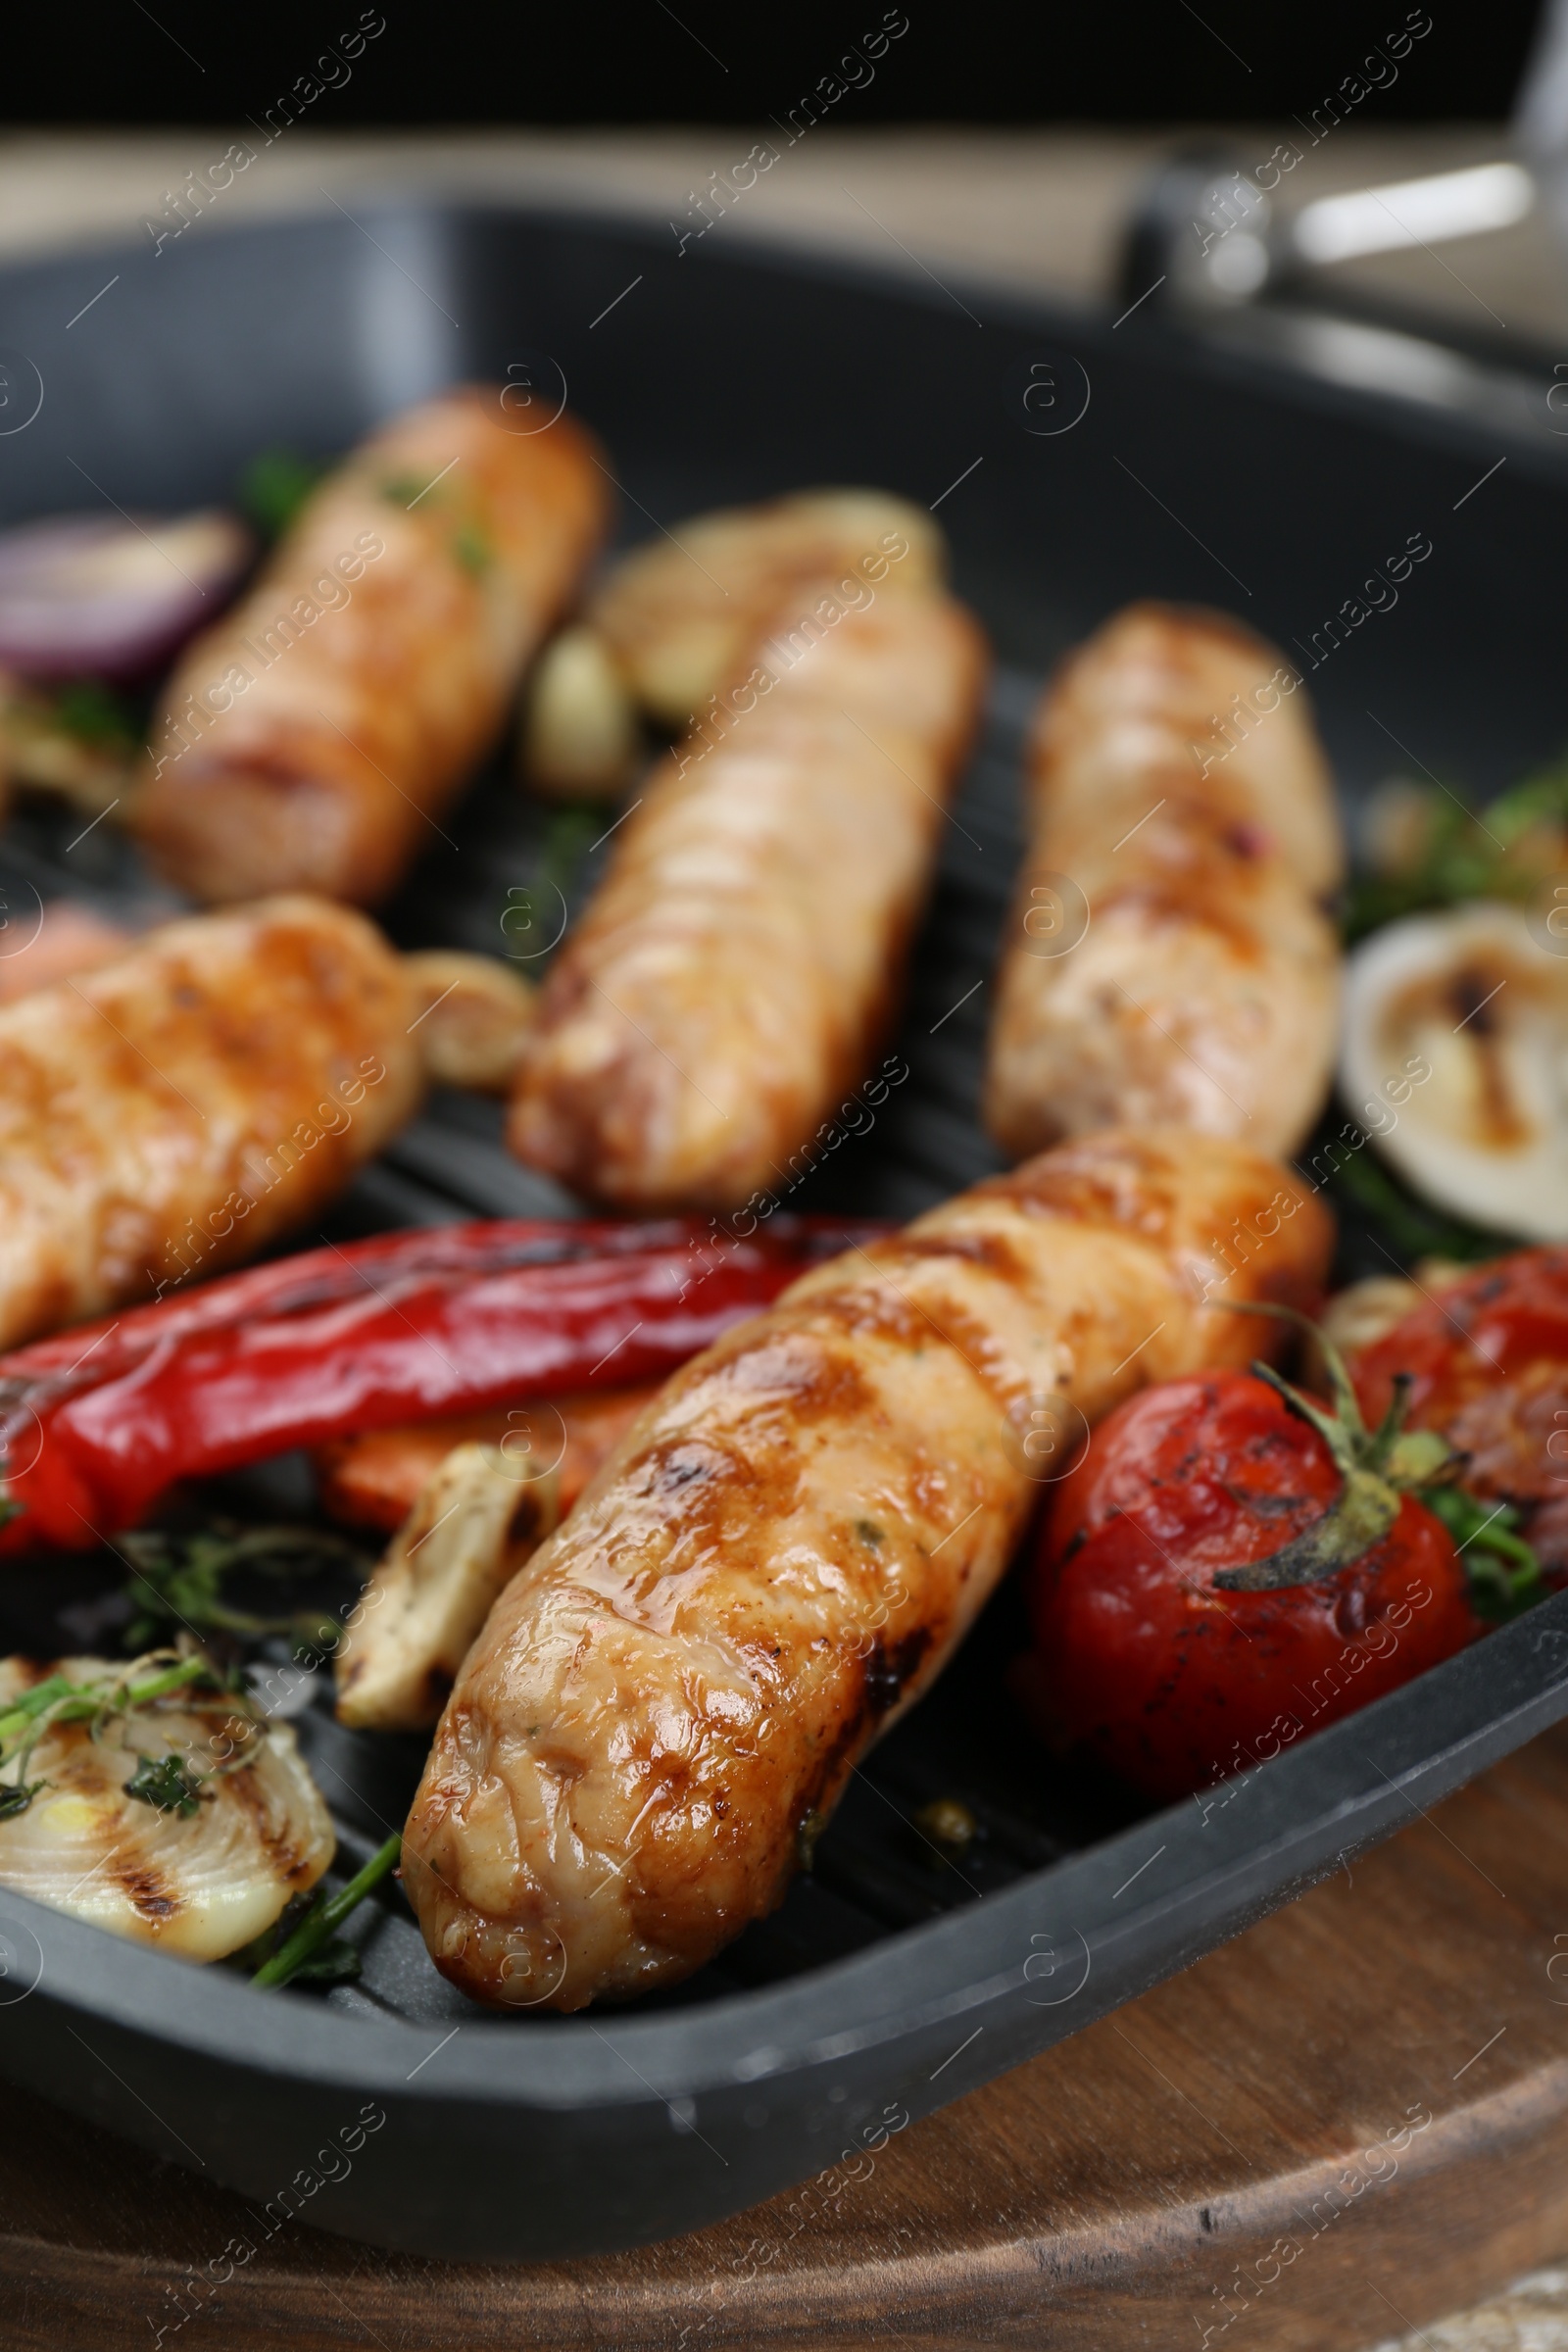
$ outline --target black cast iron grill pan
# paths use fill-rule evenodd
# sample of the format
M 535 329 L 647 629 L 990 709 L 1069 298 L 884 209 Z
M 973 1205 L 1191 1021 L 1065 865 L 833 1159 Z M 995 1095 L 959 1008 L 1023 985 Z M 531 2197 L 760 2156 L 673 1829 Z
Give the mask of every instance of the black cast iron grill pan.
M 1549 569 L 1568 527 L 1568 472 L 1543 399 L 1540 433 L 1378 398 L 1139 318 L 1126 323 L 749 245 L 727 231 L 678 256 L 664 232 L 565 214 L 390 206 L 346 219 L 279 223 L 0 271 L 0 340 L 45 392 L 32 423 L 0 439 L 0 522 L 92 503 L 170 509 L 224 498 L 256 450 L 280 442 L 324 457 L 445 381 L 556 368 L 613 455 L 628 540 L 701 508 L 816 482 L 876 482 L 935 507 L 1001 660 L 983 738 L 954 811 L 896 1045 L 910 1070 L 877 1119 L 803 1186 L 798 1204 L 907 1217 L 997 1164 L 975 1117 L 988 995 L 1016 856 L 1020 734 L 1051 663 L 1119 604 L 1150 594 L 1231 609 L 1300 657 L 1350 807 L 1404 755 L 1484 797 L 1568 737 Z M 491 2019 L 442 1982 L 398 1897 L 362 1913 L 363 1982 L 325 1994 L 256 1995 L 228 1970 L 190 1970 L 0 1892 L 0 2072 L 265 2203 L 365 2113 L 386 2118 L 306 2218 L 331 2230 L 436 2257 L 540 2258 L 616 2247 L 693 2228 L 799 2180 L 1091 2021 L 1278 1905 L 1568 1710 L 1568 1595 L 1210 1797 L 1149 1818 L 1098 1777 L 1053 1764 L 1011 1712 L 1003 1678 L 1023 1638 L 1017 1593 L 1004 1587 L 942 1683 L 870 1757 L 786 1903 L 684 1986 L 633 2010 Z M 335 1236 L 482 1213 L 571 1213 L 572 1203 L 507 1156 L 493 1104 L 443 1095 L 359 1180 L 325 1230 Z M 544 821 L 496 763 L 386 913 L 399 943 L 502 950 L 507 891 L 539 870 Z M 0 888 L 10 908 L 67 890 L 132 913 L 167 905 L 124 842 L 24 809 L 0 838 Z M 344 1733 L 307 1684 L 296 1724 L 337 1819 L 345 1872 L 401 1822 L 420 1763 L 417 1745 Z M 71 1647 L 57 1610 L 89 1610 L 123 1571 L 90 1562 L 8 1570 L 0 1594 L 0 1649 Z M 1312 635 L 1376 564 L 1420 529 L 1435 549 L 1398 605 L 1312 668 Z M 966 1802 L 981 1834 L 956 1865 L 935 1853 L 911 1818 L 933 1796 Z M 1089 400 L 1068 429 L 1041 434 L 1019 392 L 1046 368 Z M 273 1513 L 306 1497 L 286 1463 L 238 1497 Z M 1348 1231 L 1341 1273 L 1384 1268 L 1376 1235 Z M 118 270 L 118 284 L 66 335 L 81 305 Z M 1510 461 L 1476 497 L 1461 496 L 1502 454 Z

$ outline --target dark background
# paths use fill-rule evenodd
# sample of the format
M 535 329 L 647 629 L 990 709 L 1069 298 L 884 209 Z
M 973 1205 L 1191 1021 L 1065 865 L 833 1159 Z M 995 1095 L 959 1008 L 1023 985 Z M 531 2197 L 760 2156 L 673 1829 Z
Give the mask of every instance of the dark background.
M 320 127 L 754 122 L 784 111 L 833 70 L 844 49 L 882 24 L 884 0 L 842 0 L 833 8 L 771 10 L 752 0 L 548 0 L 546 5 L 379 0 L 386 26 L 311 120 Z M 1411 14 L 1407 1 L 1158 0 L 983 10 L 940 0 L 904 0 L 910 26 L 833 117 L 848 125 L 951 121 L 1005 124 L 1284 119 L 1308 112 Z M 15 124 L 167 124 L 233 121 L 260 112 L 311 69 L 321 48 L 358 24 L 362 0 L 246 10 L 227 0 L 127 0 L 87 14 L 24 0 L 8 13 L 0 120 Z M 1494 118 L 1508 113 L 1531 39 L 1540 0 L 1427 0 L 1433 27 L 1360 112 L 1364 122 Z

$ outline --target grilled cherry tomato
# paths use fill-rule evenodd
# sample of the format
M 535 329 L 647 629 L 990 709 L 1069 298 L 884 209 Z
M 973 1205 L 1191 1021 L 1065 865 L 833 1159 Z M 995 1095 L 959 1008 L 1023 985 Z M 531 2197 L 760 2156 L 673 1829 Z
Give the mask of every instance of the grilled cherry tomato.
M 1465 1485 L 1477 1494 L 1509 1498 L 1530 1512 L 1530 1536 L 1547 1566 L 1568 1570 L 1568 1249 L 1544 1246 L 1484 1264 L 1417 1305 L 1381 1339 L 1359 1351 L 1352 1368 L 1357 1395 L 1370 1418 L 1386 1411 L 1396 1372 L 1411 1375 L 1409 1421 L 1441 1432 L 1466 1459 Z
M 1434 1470 L 1441 1456 L 1399 1438 L 1397 1410 L 1376 1435 L 1366 1432 L 1341 1372 L 1341 1420 L 1258 1375 L 1221 1373 L 1161 1384 L 1132 1396 L 1103 1421 L 1084 1461 L 1061 1485 L 1042 1537 L 1030 1592 L 1036 1646 L 1034 1687 L 1057 1742 L 1089 1750 L 1147 1794 L 1168 1801 L 1230 1778 L 1463 1648 L 1481 1629 L 1453 1539 L 1432 1509 L 1401 1486 Z

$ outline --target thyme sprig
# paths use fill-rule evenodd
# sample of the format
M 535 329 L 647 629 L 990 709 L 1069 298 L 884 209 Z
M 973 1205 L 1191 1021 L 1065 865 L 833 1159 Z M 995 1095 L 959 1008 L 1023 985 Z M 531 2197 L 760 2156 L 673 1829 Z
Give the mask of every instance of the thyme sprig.
M 292 525 L 315 491 L 326 468 L 322 462 L 305 458 L 290 448 L 275 446 L 259 453 L 244 469 L 237 484 L 239 502 L 261 534 L 268 540 L 277 539 Z
M 1520 1525 L 1520 1513 L 1512 1504 L 1490 1502 L 1453 1484 L 1422 1489 L 1420 1497 L 1448 1530 L 1468 1571 L 1472 1601 L 1480 1615 L 1499 1623 L 1524 1613 L 1551 1592 L 1533 1547 L 1513 1531 Z
M 1476 816 L 1446 788 L 1410 786 L 1397 792 L 1398 820 L 1370 870 L 1359 872 L 1348 887 L 1345 911 L 1346 936 L 1352 942 L 1405 914 L 1487 899 L 1526 902 L 1562 866 L 1568 847 L 1568 755 L 1513 785 Z
M 276 1988 L 302 1976 L 321 1976 L 324 1972 L 315 1965 L 323 1956 L 336 1932 L 377 1885 L 396 1869 L 401 1858 L 401 1835 L 393 1834 L 336 1894 L 319 1894 L 283 1943 L 257 1970 L 251 1981 L 256 1987 Z M 343 1960 L 333 1955 L 333 1976 L 343 1973 Z
M 288 1635 L 297 1651 L 334 1643 L 341 1630 L 335 1618 L 318 1607 L 272 1616 L 240 1608 L 225 1598 L 225 1580 L 237 1570 L 249 1570 L 279 1579 L 327 1567 L 350 1567 L 363 1579 L 365 1560 L 353 1544 L 321 1531 L 287 1527 L 241 1529 L 224 1520 L 183 1537 L 159 1529 L 122 1536 L 119 1546 L 134 1570 L 123 1591 L 136 1611 L 123 1636 L 126 1648 L 138 1649 L 174 1628 L 253 1640 L 275 1634 Z
M 109 1719 L 126 1716 L 181 1690 L 205 1682 L 218 1690 L 223 1688 L 210 1661 L 202 1655 L 179 1656 L 168 1651 L 155 1651 L 138 1658 L 120 1676 L 107 1675 L 90 1682 L 74 1682 L 63 1673 L 49 1676 L 0 1708 L 0 1820 L 23 1812 L 48 1781 L 27 1782 L 27 1770 L 33 1754 L 48 1732 L 63 1724 L 89 1721 L 95 1739 Z M 138 1675 L 138 1667 L 152 1670 Z

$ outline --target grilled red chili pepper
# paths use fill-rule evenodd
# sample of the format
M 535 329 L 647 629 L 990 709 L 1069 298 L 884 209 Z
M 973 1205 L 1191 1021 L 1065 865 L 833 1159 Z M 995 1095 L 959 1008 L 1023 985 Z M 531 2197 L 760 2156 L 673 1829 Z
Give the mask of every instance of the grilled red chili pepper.
M 1088 1748 L 1146 1793 L 1167 1801 L 1231 1777 L 1464 1647 L 1480 1631 L 1464 1562 L 1438 1511 L 1409 1489 L 1453 1470 L 1444 1443 L 1429 1432 L 1401 1436 L 1403 1387 L 1376 1434 L 1366 1431 L 1342 1368 L 1336 1362 L 1337 1418 L 1267 1373 L 1220 1373 L 1144 1390 L 1107 1416 L 1082 1465 L 1063 1482 L 1043 1535 L 1032 1583 L 1036 1691 L 1055 1739 Z M 1427 1487 L 1433 1502 L 1446 1509 L 1443 1489 Z
M 778 1216 L 748 1240 L 716 1239 L 701 1221 L 672 1219 L 645 1225 L 495 1222 L 387 1237 L 265 1266 L 0 1358 L 0 1413 L 9 1463 L 5 1490 L 23 1515 L 3 1538 L 10 1549 L 37 1540 L 77 1549 L 135 1522 L 174 1481 L 229 1470 L 350 1432 L 462 1413 L 564 1390 L 647 1380 L 672 1370 L 733 1323 L 768 1304 L 808 1264 L 878 1230 L 867 1223 Z

